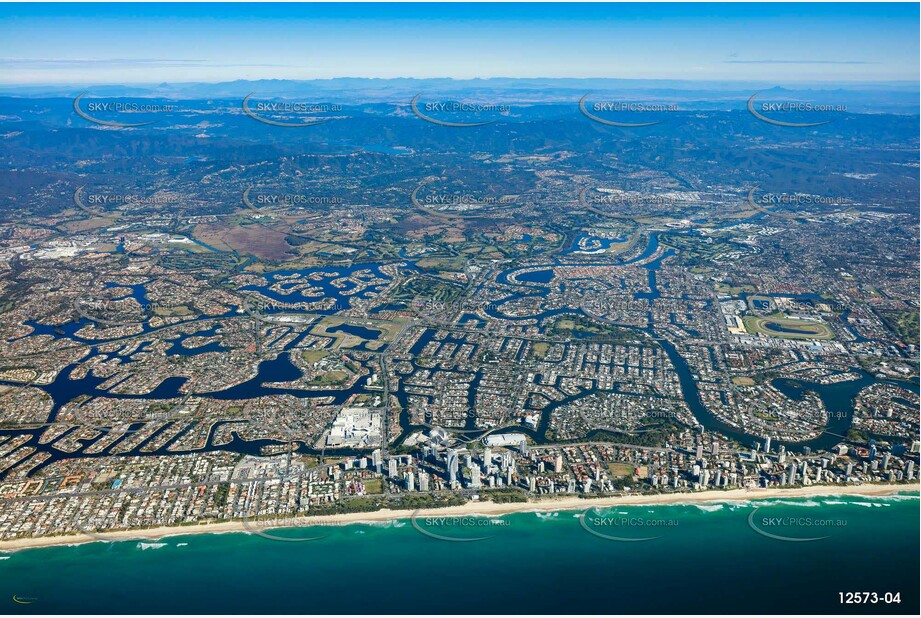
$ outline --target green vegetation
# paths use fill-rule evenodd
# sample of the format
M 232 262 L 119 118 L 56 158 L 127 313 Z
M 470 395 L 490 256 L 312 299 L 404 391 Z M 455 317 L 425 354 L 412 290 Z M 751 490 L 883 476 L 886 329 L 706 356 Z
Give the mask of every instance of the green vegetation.
M 894 310 L 890 311 L 878 311 L 879 314 L 889 328 L 893 330 L 904 343 L 917 346 L 919 345 L 919 312 L 906 310 Z
M 852 428 L 847 431 L 846 438 L 849 441 L 857 443 L 865 443 L 869 441 L 869 434 L 865 431 L 854 428 Z
M 555 337 L 572 338 L 588 340 L 603 340 L 618 343 L 634 343 L 643 342 L 644 338 L 639 334 L 630 330 L 611 325 L 602 324 L 582 316 L 568 316 L 556 320 L 547 330 L 547 335 Z
M 633 466 L 631 464 L 623 463 L 609 463 L 608 468 L 609 472 L 612 477 L 632 477 L 634 470 Z
M 372 512 L 386 507 L 380 498 L 372 497 L 358 497 L 341 502 L 312 506 L 309 511 L 310 515 L 330 515 L 361 512 Z
M 642 427 L 634 433 L 604 430 L 597 430 L 589 432 L 585 439 L 595 441 L 603 441 L 653 447 L 664 446 L 670 434 L 674 434 L 680 429 L 677 423 L 669 421 L 652 426 L 648 425 Z
M 414 277 L 402 283 L 392 294 L 391 299 L 397 302 L 407 302 L 415 300 L 426 301 L 434 303 L 447 304 L 455 302 L 462 292 L 462 286 L 430 277 Z
M 453 272 L 462 272 L 466 261 L 462 258 L 456 257 L 426 257 L 419 260 L 415 265 L 422 271 L 428 273 Z
M 226 504 L 230 489 L 230 483 L 222 483 L 217 486 L 215 494 L 215 505 L 219 508 L 223 508 Z
M 549 348 L 549 344 L 545 342 L 539 342 L 532 345 L 531 350 L 531 354 L 535 359 L 542 360 L 544 359 Z
M 304 350 L 302 353 L 302 357 L 304 361 L 308 363 L 312 363 L 316 362 L 325 358 L 331 354 L 331 352 L 327 350 Z
M 368 494 L 383 494 L 383 483 L 382 479 L 375 478 L 365 480 L 365 492 Z
M 240 264 L 240 260 L 232 255 L 212 253 L 172 253 L 161 257 L 161 264 L 165 267 L 175 270 L 186 271 L 207 269 L 211 269 L 228 271 L 233 269 Z
M 735 286 L 720 282 L 715 284 L 715 288 L 717 292 L 733 296 L 736 296 L 743 292 L 748 293 L 752 293 L 756 291 L 756 288 L 750 285 Z
M 743 322 L 747 331 L 752 334 L 760 334 L 787 339 L 808 339 L 827 340 L 834 339 L 834 335 L 830 327 L 823 322 L 801 320 L 788 317 L 781 313 L 777 313 L 769 316 L 744 316 Z
M 438 496 L 427 494 L 417 494 L 413 495 L 408 495 L 398 498 L 393 501 L 386 503 L 385 507 L 392 509 L 409 509 L 438 508 L 448 506 L 458 506 L 466 503 L 466 499 L 462 496 L 455 494 L 450 494 Z
M 527 495 L 522 491 L 515 489 L 497 489 L 495 490 L 488 490 L 481 492 L 481 497 L 485 498 L 495 503 L 508 503 L 527 502 Z
M 614 478 L 610 481 L 615 491 L 616 490 L 621 490 L 627 487 L 630 487 L 634 485 L 635 481 L 632 471 L 631 474 L 622 477 Z
M 781 418 L 764 410 L 758 409 L 754 409 L 753 414 L 758 418 L 764 420 L 773 422 L 777 422 L 781 420 Z
M 309 385 L 314 386 L 324 386 L 341 385 L 348 381 L 350 375 L 348 372 L 339 370 L 332 370 L 319 374 L 308 382 Z
M 728 234 L 703 236 L 688 236 L 670 235 L 665 238 L 660 238 L 661 244 L 669 246 L 678 250 L 683 262 L 694 271 L 705 272 L 712 270 L 712 265 L 714 261 L 733 251 L 738 251 L 738 245 L 730 242 L 731 236 Z

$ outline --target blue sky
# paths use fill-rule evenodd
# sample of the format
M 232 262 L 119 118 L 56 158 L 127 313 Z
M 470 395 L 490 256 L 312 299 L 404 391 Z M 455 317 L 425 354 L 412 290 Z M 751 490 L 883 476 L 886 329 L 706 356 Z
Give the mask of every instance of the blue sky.
M 8 84 L 78 84 L 179 82 L 269 78 L 304 79 L 343 77 L 592 77 L 700 80 L 766 80 L 781 83 L 919 81 L 919 4 L 558 4 L 345 4 L 311 5 L 235 3 L 231 4 L 4 4 L 0 5 L 0 82 Z

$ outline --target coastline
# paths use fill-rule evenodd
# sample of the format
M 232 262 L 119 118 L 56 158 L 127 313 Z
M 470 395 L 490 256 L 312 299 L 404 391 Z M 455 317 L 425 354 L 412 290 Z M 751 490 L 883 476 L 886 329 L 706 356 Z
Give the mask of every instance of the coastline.
M 803 498 L 837 496 L 889 496 L 901 493 L 919 494 L 919 484 L 865 484 L 843 487 L 824 485 L 811 487 L 719 490 L 665 494 L 583 498 L 573 496 L 557 499 L 548 499 L 509 503 L 469 502 L 463 505 L 417 510 L 400 510 L 382 509 L 377 511 L 301 517 L 286 519 L 266 529 L 318 526 L 337 526 L 366 523 L 377 523 L 411 519 L 414 514 L 421 516 L 497 516 L 515 513 L 582 510 L 594 507 L 673 505 L 785 498 Z M 77 545 L 86 543 L 127 541 L 156 542 L 169 537 L 227 533 L 241 533 L 252 534 L 262 532 L 258 522 L 231 521 L 225 522 L 163 527 L 148 529 L 110 531 L 96 535 L 84 534 L 28 538 L 0 541 L 0 553 L 45 547 Z

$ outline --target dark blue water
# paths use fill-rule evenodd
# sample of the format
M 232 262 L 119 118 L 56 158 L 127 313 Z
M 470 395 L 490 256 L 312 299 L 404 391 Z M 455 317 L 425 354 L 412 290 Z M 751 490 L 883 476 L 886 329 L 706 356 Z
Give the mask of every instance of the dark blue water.
M 554 277 L 554 273 L 552 269 L 548 269 L 544 270 L 539 270 L 516 274 L 516 280 L 521 282 L 532 283 L 544 283 L 542 284 L 550 283 Z
M 918 582 L 919 507 L 917 498 L 882 497 L 876 498 L 839 497 L 700 505 L 616 507 L 587 512 L 583 521 L 592 530 L 624 537 L 658 537 L 646 542 L 619 542 L 595 536 L 580 525 L 579 512 L 521 513 L 492 519 L 505 525 L 433 527 L 421 517 L 419 526 L 452 537 L 488 536 L 474 543 L 442 541 L 423 535 L 405 520 L 385 525 L 357 525 L 272 531 L 280 537 L 325 537 L 314 542 L 279 542 L 248 534 L 181 536 L 164 539 L 162 544 L 100 543 L 22 551 L 0 562 L 0 607 L 12 614 L 54 613 L 405 614 L 737 614 L 915 613 L 919 605 Z M 828 538 L 813 542 L 781 542 L 756 532 L 764 517 L 834 521 L 842 524 L 822 531 Z M 899 605 L 849 606 L 838 603 L 840 591 L 900 592 Z M 598 525 L 601 517 L 650 522 L 676 522 L 674 526 L 642 529 Z M 17 605 L 12 596 L 31 600 L 31 605 Z M 801 529 L 785 532 L 793 537 L 811 533 Z

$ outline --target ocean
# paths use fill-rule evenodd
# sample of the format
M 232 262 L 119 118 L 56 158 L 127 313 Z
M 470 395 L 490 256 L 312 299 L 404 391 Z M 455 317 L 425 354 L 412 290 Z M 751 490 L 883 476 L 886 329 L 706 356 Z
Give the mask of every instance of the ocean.
M 777 613 L 917 613 L 919 602 L 919 496 L 906 494 L 886 497 L 831 497 L 675 505 L 615 507 L 586 512 L 520 513 L 500 517 L 447 520 L 424 518 L 384 523 L 268 530 L 265 536 L 248 533 L 205 534 L 170 537 L 157 542 L 121 541 L 43 548 L 0 554 L 0 607 L 9 614 L 82 613 L 286 613 L 415 614 L 500 613 L 523 614 L 570 613 Z M 841 604 L 841 592 L 877 592 L 876 604 Z

